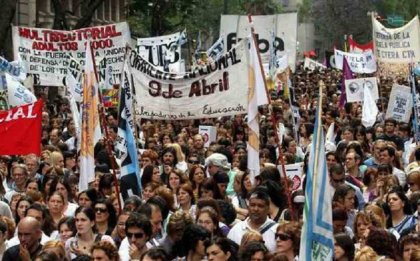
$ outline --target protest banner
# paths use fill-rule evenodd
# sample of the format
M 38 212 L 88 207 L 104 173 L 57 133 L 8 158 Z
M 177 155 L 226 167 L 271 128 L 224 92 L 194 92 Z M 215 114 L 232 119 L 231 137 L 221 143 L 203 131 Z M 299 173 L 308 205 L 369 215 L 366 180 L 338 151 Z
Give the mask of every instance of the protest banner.
M 304 69 L 308 69 L 312 71 L 316 69 L 326 69 L 327 67 L 321 63 L 318 62 L 314 60 L 307 57 L 306 57 L 304 61 Z
M 244 73 L 248 72 L 248 48 L 244 40 L 243 43 L 239 44 L 223 56 L 218 60 L 189 72 L 181 74 L 160 71 L 160 70 L 145 60 L 133 50 L 127 54 L 137 101 L 137 112 L 141 118 L 153 119 L 174 120 L 205 118 L 210 118 L 231 115 L 247 113 L 248 89 L 248 77 L 244 77 Z
M 210 143 L 216 141 L 217 129 L 216 127 L 212 126 L 206 126 L 200 125 L 199 128 L 199 135 L 200 133 L 203 137 L 204 141 L 204 147 L 208 148 L 210 145 Z
M 387 28 L 378 21 L 373 15 L 372 18 L 373 37 L 375 55 L 380 62 L 403 63 L 408 63 L 418 61 L 420 60 L 420 50 L 419 27 L 419 20 L 417 16 L 404 26 L 397 28 Z
M 28 73 L 34 74 L 35 81 L 35 85 L 62 86 L 64 83 L 71 57 L 82 66 L 84 65 L 85 51 L 87 41 L 91 42 L 95 57 L 99 60 L 106 56 L 106 61 L 107 67 L 112 69 L 112 78 L 115 83 L 119 83 L 122 72 L 126 45 L 130 42 L 130 33 L 127 22 L 68 31 L 61 31 L 42 28 L 12 27 L 13 39 L 13 45 L 15 60 L 21 59 L 24 67 Z M 100 79 L 106 75 L 99 75 Z
M 371 95 L 374 100 L 378 100 L 379 98 L 379 93 L 378 89 L 377 78 L 375 77 L 371 77 L 367 78 L 362 78 L 345 80 L 347 102 L 360 102 L 364 100 L 364 88 L 368 88 L 369 92 L 370 90 Z
M 274 31 L 275 36 L 275 40 L 273 44 L 275 47 L 275 52 L 278 52 L 287 54 L 289 65 L 293 71 L 295 71 L 297 32 L 297 13 L 285 13 L 283 14 L 260 16 L 252 16 L 253 24 L 255 29 L 257 42 L 263 64 L 268 63 L 270 58 L 271 33 Z M 248 20 L 248 16 L 232 15 L 221 15 L 220 32 L 220 36 L 224 37 L 224 41 L 226 45 L 226 50 L 230 50 L 237 42 L 251 34 L 250 28 Z
M 297 163 L 284 165 L 287 177 L 291 180 L 293 181 L 292 188 L 293 190 L 297 190 L 302 188 L 302 184 L 303 170 L 303 162 L 299 163 Z M 282 168 L 282 166 L 278 165 L 277 168 L 279 171 L 282 177 L 284 176 Z
M 173 34 L 161 36 L 145 38 L 137 38 L 136 49 L 137 53 L 145 60 L 160 70 L 163 70 L 166 62 L 172 65 L 178 64 L 173 68 L 176 68 L 181 60 L 181 45 L 178 45 L 177 42 L 181 35 L 181 31 Z M 167 61 L 164 60 L 168 59 Z
M 335 64 L 336 68 L 342 70 L 343 68 L 343 60 L 344 56 L 345 56 L 352 72 L 355 73 L 372 73 L 377 71 L 376 61 L 372 52 L 368 51 L 361 53 L 352 53 L 344 52 L 336 49 L 334 50 L 335 58 Z
M 394 84 L 391 92 L 387 110 L 386 114 L 386 118 L 392 118 L 398 121 L 408 123 L 412 112 L 413 104 L 413 100 L 411 91 L 410 87 Z
M 39 100 L 34 103 L 16 107 L 7 111 L 0 111 L 0 155 L 24 155 L 34 153 L 40 155 L 42 112 L 43 100 Z

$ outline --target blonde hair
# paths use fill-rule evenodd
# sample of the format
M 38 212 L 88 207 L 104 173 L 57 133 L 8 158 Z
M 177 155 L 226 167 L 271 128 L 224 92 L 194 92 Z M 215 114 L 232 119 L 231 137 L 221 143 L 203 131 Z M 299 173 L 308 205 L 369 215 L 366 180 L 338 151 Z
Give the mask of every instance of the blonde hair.
M 250 230 L 248 230 L 243 236 L 241 240 L 240 245 L 242 247 L 244 247 L 249 243 L 253 241 L 263 241 L 263 238 L 260 232 L 252 229 Z
M 354 261 L 368 261 L 377 260 L 378 256 L 379 257 L 375 251 L 370 247 L 369 246 L 365 246 L 358 251 L 356 252 Z
M 180 145 L 176 143 L 173 143 L 169 145 L 171 147 L 175 149 L 177 160 L 179 162 L 185 161 L 185 154 L 183 153 Z
M 55 167 L 56 166 L 57 166 L 60 159 L 63 159 L 64 161 L 64 158 L 61 152 L 55 151 L 53 152 L 51 152 L 50 157 L 50 161 L 51 165 Z
M 65 250 L 64 246 L 62 242 L 57 240 L 52 240 L 45 243 L 42 248 L 42 251 L 54 252 L 55 253 L 59 256 L 60 260 L 63 260 L 65 257 Z M 55 249 L 56 251 L 55 251 L 51 249 Z M 56 252 L 57 250 L 59 252 Z M 48 251 L 49 250 L 51 251 Z

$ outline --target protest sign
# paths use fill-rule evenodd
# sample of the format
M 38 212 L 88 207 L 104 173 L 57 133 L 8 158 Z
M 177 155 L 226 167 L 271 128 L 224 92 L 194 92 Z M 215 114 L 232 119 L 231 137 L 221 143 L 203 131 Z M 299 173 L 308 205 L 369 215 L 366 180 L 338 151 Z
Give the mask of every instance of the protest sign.
M 364 88 L 368 88 L 369 92 L 370 90 L 371 95 L 374 100 L 378 100 L 379 99 L 379 95 L 377 81 L 376 77 L 370 77 L 368 78 L 362 78 L 345 80 L 347 102 L 360 102 L 364 100 Z
M 413 104 L 413 100 L 411 91 L 410 87 L 394 84 L 391 92 L 387 110 L 386 114 L 386 118 L 392 118 L 398 121 L 404 122 L 408 123 L 412 112 Z
M 404 26 L 397 28 L 387 28 L 378 21 L 372 15 L 373 36 L 375 55 L 379 61 L 383 62 L 404 63 L 408 63 L 418 61 L 420 60 L 420 50 L 419 27 L 419 20 L 417 16 Z
M 203 137 L 204 141 L 204 147 L 208 148 L 210 145 L 210 143 L 216 141 L 217 132 L 217 128 L 213 126 L 206 126 L 200 125 L 199 128 L 199 135 L 200 133 Z
M 223 56 L 218 60 L 189 72 L 181 74 L 160 71 L 160 70 L 145 60 L 133 50 L 128 55 L 128 61 L 132 75 L 132 79 L 138 103 L 137 112 L 141 118 L 171 120 L 191 119 L 202 118 L 208 118 L 247 113 L 248 91 L 248 78 L 246 73 L 248 72 L 248 52 L 246 41 L 242 43 L 238 45 Z
M 293 181 L 292 188 L 294 190 L 301 189 L 302 187 L 303 166 L 303 162 L 299 163 L 291 164 L 284 165 L 287 177 Z M 283 170 L 281 165 L 278 165 L 277 167 L 281 174 L 281 177 L 284 177 Z
M 306 57 L 304 61 L 304 68 L 312 71 L 316 69 L 326 69 L 327 67 L 321 63 L 318 62 L 314 60 L 307 57 Z
M 137 53 L 145 60 L 160 70 L 162 70 L 165 65 L 165 62 L 169 63 L 169 65 L 177 64 L 178 67 L 181 59 L 181 45 L 177 45 L 177 40 L 180 38 L 181 34 L 180 32 L 169 35 L 161 36 L 145 38 L 137 38 L 136 49 Z M 167 61 L 164 59 L 168 59 Z
M 274 29 L 275 38 L 274 40 L 275 52 L 286 53 L 288 58 L 288 63 L 292 70 L 295 71 L 297 33 L 297 13 L 285 13 L 283 14 L 260 16 L 252 16 L 253 24 L 256 34 L 255 35 L 263 63 L 268 63 L 270 56 L 271 35 Z M 226 45 L 226 50 L 230 50 L 237 42 L 251 34 L 248 16 L 232 15 L 221 15 L 220 32 L 220 36 L 224 37 L 224 41 Z
M 334 54 L 335 52 L 335 64 L 336 68 L 342 70 L 343 68 L 343 60 L 344 56 L 345 56 L 352 72 L 355 73 L 372 73 L 376 71 L 377 70 L 376 61 L 371 51 L 367 51 L 362 53 L 349 53 L 345 52 L 335 49 Z
M 126 44 L 130 42 L 130 33 L 127 23 L 119 23 L 68 31 L 63 31 L 40 28 L 30 28 L 13 26 L 12 30 L 13 36 L 13 44 L 15 59 L 21 58 L 23 65 L 28 73 L 34 74 L 35 81 L 36 85 L 60 86 L 64 85 L 64 81 L 71 58 L 83 66 L 85 54 L 86 45 L 89 41 L 94 51 L 94 54 L 98 61 L 105 56 L 107 66 L 112 72 L 112 78 L 115 83 L 119 83 L 123 67 Z M 101 81 L 106 75 L 99 75 Z

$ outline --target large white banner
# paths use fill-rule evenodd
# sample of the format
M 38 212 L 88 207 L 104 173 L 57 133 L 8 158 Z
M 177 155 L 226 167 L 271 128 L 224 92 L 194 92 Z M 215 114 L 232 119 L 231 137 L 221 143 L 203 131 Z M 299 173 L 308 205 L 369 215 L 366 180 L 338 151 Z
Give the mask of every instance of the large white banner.
M 308 69 L 312 71 L 316 69 L 320 69 L 322 70 L 328 68 L 325 65 L 307 57 L 306 57 L 304 61 L 304 69 Z
M 248 50 L 245 41 L 239 44 L 214 63 L 198 68 L 194 71 L 181 74 L 161 71 L 144 59 L 133 50 L 129 54 L 128 60 L 131 72 L 137 100 L 137 114 L 142 118 L 168 120 L 175 120 L 216 117 L 247 113 L 248 91 Z
M 413 104 L 413 100 L 410 87 L 394 84 L 391 92 L 387 110 L 386 114 L 386 118 L 392 118 L 396 120 L 408 123 L 412 112 Z
M 360 102 L 364 101 L 364 89 L 367 88 L 370 92 L 371 96 L 374 100 L 378 100 L 379 98 L 377 79 L 376 77 L 370 77 L 368 78 L 361 78 L 355 79 L 345 80 L 346 94 L 347 102 Z
M 119 23 L 81 29 L 70 31 L 63 31 L 41 28 L 13 27 L 13 44 L 15 60 L 21 58 L 23 65 L 28 73 L 34 74 L 34 81 L 36 85 L 60 86 L 64 85 L 64 78 L 66 77 L 71 58 L 75 60 L 83 66 L 85 54 L 86 44 L 90 42 L 94 51 L 94 54 L 97 61 L 101 60 L 106 57 L 107 72 L 110 72 L 114 83 L 119 83 L 121 78 L 123 67 L 126 45 L 130 42 L 130 32 L 127 23 Z M 105 80 L 105 74 L 99 73 L 100 82 Z
M 288 58 L 288 63 L 293 71 L 295 70 L 297 33 L 297 13 L 286 13 L 282 14 L 261 16 L 252 16 L 253 23 L 255 30 L 259 51 L 260 51 L 263 63 L 268 63 L 270 54 L 270 46 L 275 46 L 276 52 L 286 53 Z M 232 15 L 221 15 L 220 36 L 224 37 L 226 46 L 226 50 L 230 50 L 238 41 L 247 37 L 251 34 L 248 16 Z M 274 43 L 272 43 L 272 34 L 273 30 L 275 34 Z
M 148 61 L 148 62 L 161 70 L 163 70 L 166 61 L 170 65 L 175 64 L 179 64 L 181 57 L 181 45 L 177 45 L 177 41 L 181 34 L 180 32 L 169 35 L 161 36 L 146 38 L 138 38 L 136 46 L 137 53 L 144 59 Z M 167 61 L 164 60 L 167 59 Z
M 397 28 L 387 28 L 384 26 L 372 16 L 373 38 L 375 54 L 378 60 L 382 62 L 405 63 L 420 61 L 420 48 L 419 25 L 419 20 L 417 16 L 404 26 Z
M 342 70 L 343 68 L 343 61 L 345 56 L 349 65 L 349 66 L 353 73 L 371 73 L 376 72 L 377 68 L 375 57 L 371 51 L 367 51 L 362 53 L 351 53 L 345 52 L 335 49 L 335 64 L 336 68 Z

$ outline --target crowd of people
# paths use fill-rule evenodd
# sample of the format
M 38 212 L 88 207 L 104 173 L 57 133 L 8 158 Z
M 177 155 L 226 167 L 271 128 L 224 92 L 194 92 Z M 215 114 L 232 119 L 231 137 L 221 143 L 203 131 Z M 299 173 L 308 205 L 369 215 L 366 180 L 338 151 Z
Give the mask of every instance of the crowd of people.
M 342 78 L 337 70 L 309 71 L 299 67 L 292 76 L 296 100 L 299 105 L 300 118 L 295 120 L 288 97 L 283 97 L 282 90 L 274 90 L 271 95 L 272 106 L 260 108 L 261 120 L 260 176 L 252 178 L 247 168 L 247 132 L 246 115 L 213 119 L 170 121 L 139 120 L 138 138 L 141 194 L 119 200 L 114 177 L 119 170 L 112 170 L 114 158 L 107 151 L 106 145 L 113 146 L 118 132 L 118 117 L 116 110 L 108 109 L 105 121 L 108 135 L 95 145 L 95 179 L 87 190 L 79 191 L 78 186 L 79 175 L 76 129 L 66 98 L 57 98 L 45 104 L 42 120 L 42 155 L 0 156 L 0 260 L 34 260 L 38 261 L 61 260 L 159 261 L 178 260 L 197 261 L 205 259 L 212 261 L 289 261 L 298 260 L 305 198 L 305 178 L 313 134 L 318 93 L 316 87 L 321 78 L 324 82 L 322 122 L 326 136 L 326 159 L 330 183 L 333 193 L 330 199 L 333 207 L 334 259 L 338 261 L 353 260 L 420 260 L 420 225 L 418 221 L 420 205 L 420 148 L 416 145 L 410 124 L 396 121 L 385 117 L 383 100 L 378 101 L 380 112 L 374 127 L 366 128 L 361 124 L 362 104 L 348 103 L 340 109 L 339 101 Z M 294 186 L 294 181 L 280 174 L 280 164 L 303 163 L 302 185 Z M 205 146 L 206 141 L 198 130 L 200 125 L 217 126 L 216 140 Z M 383 78 L 380 84 L 384 90 L 389 86 L 389 79 Z

